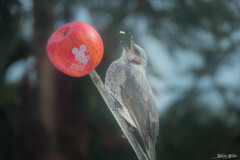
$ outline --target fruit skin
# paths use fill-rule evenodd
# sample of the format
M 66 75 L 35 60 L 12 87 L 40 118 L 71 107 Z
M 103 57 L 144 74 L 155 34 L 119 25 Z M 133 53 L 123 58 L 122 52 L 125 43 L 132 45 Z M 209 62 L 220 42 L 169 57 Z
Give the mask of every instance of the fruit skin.
M 102 58 L 104 49 L 102 40 L 100 36 L 96 30 L 88 24 L 83 22 L 75 21 L 66 24 L 59 28 L 52 34 L 48 40 L 46 47 L 47 54 L 50 60 L 57 69 L 70 76 L 76 77 L 80 77 L 85 75 L 92 71 L 100 62 Z

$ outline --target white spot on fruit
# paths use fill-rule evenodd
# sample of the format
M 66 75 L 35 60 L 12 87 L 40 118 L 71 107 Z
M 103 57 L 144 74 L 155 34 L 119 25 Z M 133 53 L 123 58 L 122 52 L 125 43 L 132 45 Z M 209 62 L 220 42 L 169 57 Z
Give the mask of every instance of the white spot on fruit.
M 79 49 L 75 47 L 75 48 L 72 49 L 72 53 L 75 55 L 75 59 L 79 62 L 79 66 L 78 64 L 72 64 L 71 69 L 80 70 L 84 70 L 85 66 L 88 62 L 90 59 L 91 52 L 89 49 L 88 51 L 85 45 L 81 45 L 79 48 Z M 88 53 L 88 55 L 85 54 Z
M 78 70 L 82 70 L 80 71 L 84 70 L 85 66 L 81 65 L 79 65 L 74 63 L 71 65 L 71 69 Z

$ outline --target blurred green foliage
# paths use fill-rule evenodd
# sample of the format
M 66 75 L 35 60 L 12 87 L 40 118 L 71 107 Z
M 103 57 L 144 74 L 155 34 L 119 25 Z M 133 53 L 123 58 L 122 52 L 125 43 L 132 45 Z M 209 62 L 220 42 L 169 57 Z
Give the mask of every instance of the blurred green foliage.
M 43 32 L 45 28 L 56 28 L 67 22 L 75 20 L 82 20 L 75 17 L 77 12 L 83 10 L 79 14 L 90 15 L 89 22 L 99 31 L 104 43 L 104 57 L 97 70 L 103 78 L 108 65 L 120 55 L 119 41 L 120 37 L 119 30 L 131 31 L 140 45 L 146 45 L 145 38 L 142 33 L 148 34 L 166 46 L 173 59 L 179 54 L 178 50 L 191 51 L 200 55 L 204 61 L 204 65 L 199 68 L 191 68 L 189 72 L 194 78 L 194 83 L 178 100 L 173 102 L 160 116 L 160 130 L 156 149 L 159 160 L 165 159 L 169 160 L 182 159 L 210 159 L 220 153 L 234 153 L 240 156 L 240 104 L 239 100 L 240 90 L 240 85 L 235 87 L 220 84 L 213 80 L 213 88 L 220 96 L 223 102 L 219 110 L 213 110 L 198 99 L 210 90 L 198 86 L 201 79 L 207 76 L 213 79 L 222 66 L 231 66 L 231 60 L 240 58 L 239 53 L 240 41 L 239 37 L 240 19 L 240 2 L 232 0 L 146 0 L 102 0 L 96 1 L 78 0 L 43 1 L 13 0 L 0 0 L 0 117 L 0 160 L 55 159 L 61 160 L 66 159 L 137 159 L 128 142 L 123 138 L 120 130 L 96 89 L 88 77 L 75 78 L 69 77 L 57 71 L 52 76 L 54 80 L 54 91 L 56 95 L 53 108 L 54 129 L 50 132 L 44 124 L 39 112 L 41 102 L 38 96 L 41 89 L 48 91 L 49 88 L 41 88 L 41 79 L 38 68 L 43 67 L 40 62 L 42 61 L 33 49 L 39 47 L 34 40 L 36 33 L 48 37 L 51 30 Z M 18 82 L 11 84 L 6 78 L 7 72 L 11 65 L 20 60 L 27 60 L 30 56 L 35 58 L 37 62 L 30 71 L 28 70 Z M 30 30 L 30 37 L 24 35 L 24 30 Z M 155 73 L 154 66 L 150 63 L 150 72 Z M 30 80 L 33 73 L 37 74 L 36 79 Z M 156 78 L 161 79 L 161 73 L 156 73 Z M 26 9 L 25 5 L 30 6 L 30 10 Z M 48 39 L 44 39 L 41 43 L 45 43 Z M 53 10 L 49 9 L 51 4 Z M 50 24 L 47 20 L 52 20 Z

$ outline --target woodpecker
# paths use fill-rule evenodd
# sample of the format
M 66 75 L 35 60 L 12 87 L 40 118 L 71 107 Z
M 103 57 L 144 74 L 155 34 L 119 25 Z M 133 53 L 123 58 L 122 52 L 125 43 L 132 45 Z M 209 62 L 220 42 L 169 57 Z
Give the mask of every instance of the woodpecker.
M 145 51 L 138 45 L 134 43 L 132 35 L 130 35 L 130 43 L 131 47 L 129 48 L 121 41 L 122 46 L 123 50 L 121 57 L 110 65 L 107 71 L 105 79 L 105 86 L 107 91 L 112 97 L 116 102 L 120 104 L 119 111 L 121 114 L 130 125 L 134 126 L 137 130 L 144 144 L 147 153 L 150 160 L 156 160 L 156 156 L 155 147 L 159 130 L 159 117 L 156 102 L 152 91 L 146 76 L 147 58 Z

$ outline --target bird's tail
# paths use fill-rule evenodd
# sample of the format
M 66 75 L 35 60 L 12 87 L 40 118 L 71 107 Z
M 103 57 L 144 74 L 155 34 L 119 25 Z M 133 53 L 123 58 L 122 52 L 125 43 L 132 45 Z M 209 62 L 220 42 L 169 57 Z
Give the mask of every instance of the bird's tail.
M 147 152 L 148 156 L 150 159 L 151 160 L 157 160 L 155 148 L 155 144 L 151 141 L 148 148 L 147 147 Z

